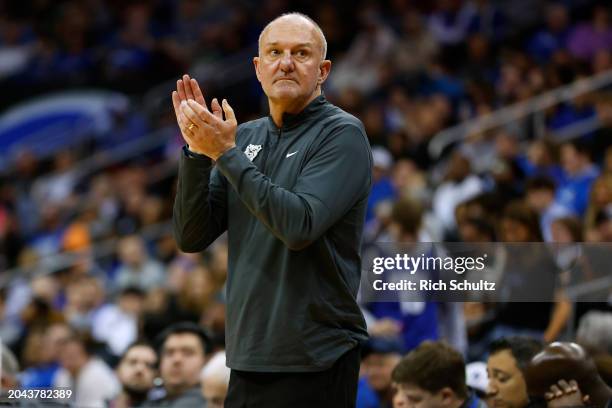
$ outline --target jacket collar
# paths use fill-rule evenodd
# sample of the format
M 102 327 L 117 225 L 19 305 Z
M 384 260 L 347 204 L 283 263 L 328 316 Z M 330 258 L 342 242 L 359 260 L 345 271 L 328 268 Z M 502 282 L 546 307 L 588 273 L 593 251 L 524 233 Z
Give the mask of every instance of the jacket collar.
M 316 114 L 322 111 L 327 102 L 327 101 L 323 92 L 314 99 L 300 112 L 295 114 L 289 113 L 283 113 L 283 124 L 280 130 L 287 130 L 295 127 L 302 123 L 309 118 L 316 116 Z M 269 122 L 273 129 L 279 129 L 274 122 L 270 114 L 268 116 Z

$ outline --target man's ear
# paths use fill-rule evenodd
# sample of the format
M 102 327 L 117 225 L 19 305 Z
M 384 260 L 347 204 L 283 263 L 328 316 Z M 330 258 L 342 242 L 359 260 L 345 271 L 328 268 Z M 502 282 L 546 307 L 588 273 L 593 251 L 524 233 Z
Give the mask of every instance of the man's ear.
M 256 76 L 259 82 L 261 82 L 260 78 L 259 67 L 260 58 L 258 57 L 254 57 L 253 60 Z
M 318 84 L 321 85 L 325 82 L 331 70 L 331 66 L 332 64 L 330 60 L 324 60 L 320 62 L 319 71 L 319 75 Z

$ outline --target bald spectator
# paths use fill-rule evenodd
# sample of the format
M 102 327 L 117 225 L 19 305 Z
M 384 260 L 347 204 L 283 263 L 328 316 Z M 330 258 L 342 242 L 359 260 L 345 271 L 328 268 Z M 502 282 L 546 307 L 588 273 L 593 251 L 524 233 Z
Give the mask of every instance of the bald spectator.
M 231 371 L 226 365 L 226 357 L 225 352 L 222 351 L 215 354 L 206 365 L 202 371 L 201 380 L 201 385 L 202 393 L 207 403 L 207 408 L 223 408 L 229 385 Z
M 146 402 L 149 392 L 153 387 L 157 369 L 158 358 L 155 350 L 152 346 L 145 342 L 136 342 L 128 347 L 120 360 L 116 370 L 117 376 L 121 385 L 121 391 L 117 397 L 109 403 L 109 408 L 127 408 L 143 406 Z
M 597 407 L 612 407 L 612 389 L 602 379 L 598 373 L 596 365 L 591 357 L 583 347 L 575 343 L 565 342 L 555 342 L 548 345 L 531 359 L 525 369 L 525 375 L 530 395 L 545 397 L 548 402 L 548 407 L 573 407 L 585 405 Z
M 124 238 L 118 243 L 120 265 L 116 273 L 116 280 L 115 285 L 118 290 L 130 287 L 135 287 L 145 291 L 162 286 L 165 280 L 164 270 L 162 264 L 155 260 L 150 258 L 147 252 L 143 238 L 136 235 L 132 235 Z
M 612 355 L 612 312 L 606 312 L 594 310 L 585 314 L 580 320 L 576 337 L 578 343 L 584 346 L 588 346 L 590 349 L 605 353 Z

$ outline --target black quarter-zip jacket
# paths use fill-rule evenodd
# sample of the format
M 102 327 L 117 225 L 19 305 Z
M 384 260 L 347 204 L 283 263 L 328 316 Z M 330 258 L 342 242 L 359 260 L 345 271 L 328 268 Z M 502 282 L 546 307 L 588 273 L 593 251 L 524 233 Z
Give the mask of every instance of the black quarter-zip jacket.
M 364 127 L 358 119 L 329 103 L 322 94 L 297 115 L 284 114 L 282 129 L 276 126 L 270 116 L 242 124 L 237 129 L 236 146 L 223 154 L 214 167 L 210 159 L 184 151 L 180 160 L 178 186 L 174 209 L 174 232 L 179 248 L 187 252 L 202 251 L 227 229 L 228 235 L 228 261 L 226 327 L 227 366 L 237 370 L 267 372 L 307 372 L 328 369 L 345 352 L 368 338 L 365 323 L 355 299 L 359 288 L 361 265 L 360 246 L 367 201 L 371 184 L 372 156 Z

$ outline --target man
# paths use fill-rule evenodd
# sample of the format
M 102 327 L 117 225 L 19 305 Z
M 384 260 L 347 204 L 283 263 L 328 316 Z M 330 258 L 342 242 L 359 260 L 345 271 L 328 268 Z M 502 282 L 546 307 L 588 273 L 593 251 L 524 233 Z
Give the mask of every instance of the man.
M 268 99 L 270 116 L 237 126 L 234 112 L 226 100 L 221 105 L 214 98 L 209 112 L 196 81 L 185 76 L 179 82 L 173 100 L 179 126 L 187 144 L 180 161 L 178 190 L 174 208 L 174 230 L 179 249 L 188 252 L 202 251 L 227 229 L 228 235 L 227 322 L 227 363 L 232 372 L 226 407 L 261 406 L 288 407 L 354 407 L 359 365 L 358 344 L 367 338 L 364 319 L 355 300 L 360 281 L 360 244 L 371 178 L 372 158 L 364 127 L 359 120 L 327 102 L 320 88 L 331 70 L 331 61 L 325 59 L 326 41 L 318 25 L 304 15 L 292 13 L 273 20 L 260 34 L 259 56 L 254 58 L 255 72 Z
M 201 388 L 202 394 L 207 403 L 207 408 L 223 408 L 228 389 L 231 371 L 226 365 L 226 357 L 225 352 L 221 351 L 213 356 L 203 369 L 201 375 L 202 383 Z
M 551 228 L 552 224 L 556 219 L 572 215 L 570 211 L 555 201 L 555 196 L 556 186 L 553 180 L 542 176 L 528 179 L 526 186 L 526 201 L 529 206 L 538 213 L 540 219 L 540 223 L 542 235 L 545 242 L 553 242 L 553 237 Z
M 465 364 L 462 355 L 444 342 L 425 341 L 404 357 L 393 371 L 392 375 L 393 381 L 397 383 L 405 396 L 409 407 L 420 408 L 482 408 L 487 406 L 473 394 L 469 392 L 466 382 Z
M 525 376 L 530 394 L 545 397 L 549 407 L 568 406 L 583 406 L 581 405 L 612 408 L 612 389 L 602 379 L 598 373 L 595 363 L 583 347 L 575 343 L 563 342 L 555 342 L 548 345 L 531 359 L 525 370 Z
M 599 176 L 599 169 L 592 163 L 589 150 L 585 144 L 580 142 L 567 142 L 561 146 L 561 161 L 565 175 L 565 179 L 559 186 L 556 199 L 559 204 L 573 212 L 578 216 L 581 217 L 585 214 L 589 200 L 591 187 L 596 178 Z
M 121 393 L 109 404 L 109 408 L 119 408 L 138 407 L 145 404 L 149 392 L 153 387 L 153 382 L 155 378 L 157 370 L 157 355 L 153 347 L 144 342 L 135 342 L 127 348 L 120 360 L 116 370 L 117 376 L 121 385 L 122 389 Z
M 401 345 L 399 341 L 382 337 L 375 337 L 373 335 L 365 345 L 362 352 L 362 361 L 361 370 L 363 374 L 358 384 L 357 403 L 357 408 L 367 408 L 392 407 L 394 395 L 396 390 L 393 386 L 391 375 L 393 370 L 401 358 Z
M 61 346 L 59 357 L 61 367 L 54 377 L 53 387 L 73 390 L 73 401 L 75 406 L 96 408 L 105 406 L 107 401 L 115 396 L 120 390 L 119 384 L 113 372 L 107 364 L 93 354 L 93 343 L 90 338 L 73 335 Z
M 200 392 L 200 373 L 206 362 L 206 355 L 210 348 L 210 340 L 202 328 L 192 322 L 181 322 L 168 327 L 160 336 L 160 372 L 164 386 L 165 396 L 161 399 L 153 402 L 153 406 L 158 407 L 186 408 L 193 407 L 205 407 L 206 403 Z
M 487 363 L 487 371 L 489 379 L 488 398 L 494 407 L 520 408 L 527 407 L 530 403 L 523 371 L 530 361 L 543 347 L 540 341 L 527 337 L 517 337 L 500 338 L 492 342 L 489 348 L 489 357 Z

